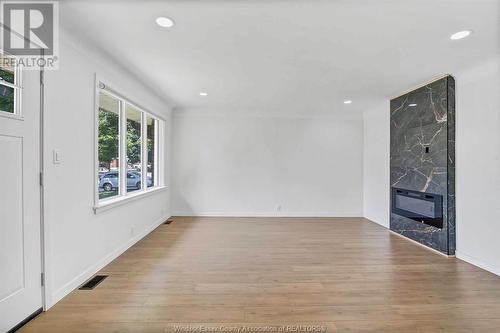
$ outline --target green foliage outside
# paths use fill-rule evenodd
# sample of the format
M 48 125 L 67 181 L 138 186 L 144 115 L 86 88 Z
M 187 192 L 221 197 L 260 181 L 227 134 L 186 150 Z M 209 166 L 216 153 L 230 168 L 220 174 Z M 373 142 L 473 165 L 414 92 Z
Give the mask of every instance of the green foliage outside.
M 148 132 L 147 139 L 147 145 L 148 159 L 148 163 L 154 163 L 154 125 L 148 125 L 147 134 Z M 153 171 L 155 170 L 150 170 Z
M 8 82 L 13 84 L 14 82 L 14 73 L 10 71 L 6 71 L 6 70 L 0 68 L 0 80 L 3 81 Z
M 127 151 L 128 165 L 132 165 L 140 163 L 141 151 L 141 123 L 130 120 L 127 120 Z
M 104 167 L 109 171 L 113 161 L 118 159 L 119 153 L 119 129 L 120 127 L 118 114 L 99 107 L 98 150 L 99 166 Z M 127 131 L 126 136 L 128 168 L 141 162 L 141 127 L 140 123 L 127 119 Z M 154 125 L 149 125 L 147 131 L 147 149 L 148 163 L 152 164 L 154 161 L 154 142 L 155 138 L 154 133 Z M 111 191 L 99 193 L 99 198 L 102 199 L 114 196 L 118 194 L 117 188 Z M 154 180 L 155 169 L 148 168 L 147 172 L 151 172 Z
M 119 154 L 118 148 L 119 146 L 119 118 L 117 114 L 106 110 L 100 107 L 99 112 L 99 137 L 98 139 L 99 143 L 98 148 L 99 162 L 109 170 L 112 160 L 117 159 Z
M 6 111 L 4 112 L 14 113 L 14 89 L 0 84 L 0 111 Z M 0 69 L 0 82 L 4 81 L 5 82 L 14 83 L 14 73 Z
M 100 164 L 109 169 L 112 161 L 118 159 L 119 151 L 119 118 L 116 113 L 100 108 L 99 111 L 99 147 L 98 152 Z M 140 163 L 141 151 L 141 128 L 140 123 L 131 120 L 127 120 L 127 133 L 126 137 L 127 145 L 127 156 L 129 165 Z M 153 159 L 154 136 L 147 138 L 149 161 Z

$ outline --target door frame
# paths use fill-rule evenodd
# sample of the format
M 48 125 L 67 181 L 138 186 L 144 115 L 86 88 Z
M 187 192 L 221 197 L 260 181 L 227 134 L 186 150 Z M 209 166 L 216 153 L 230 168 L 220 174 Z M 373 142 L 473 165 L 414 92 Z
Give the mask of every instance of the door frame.
M 43 65 L 39 71 L 40 83 L 39 122 L 39 153 L 40 195 L 40 211 L 39 215 L 40 219 L 40 237 L 41 271 L 41 298 L 43 311 L 48 310 L 47 280 L 47 263 L 48 245 L 46 239 L 45 206 L 45 202 L 44 198 L 45 192 L 45 164 L 44 160 L 45 156 L 44 138 L 44 128 L 45 124 L 44 117 L 45 106 L 44 108 L 45 96 L 44 97 L 45 89 L 45 73 Z M 44 53 L 43 47 L 40 51 L 40 55 L 43 59 Z

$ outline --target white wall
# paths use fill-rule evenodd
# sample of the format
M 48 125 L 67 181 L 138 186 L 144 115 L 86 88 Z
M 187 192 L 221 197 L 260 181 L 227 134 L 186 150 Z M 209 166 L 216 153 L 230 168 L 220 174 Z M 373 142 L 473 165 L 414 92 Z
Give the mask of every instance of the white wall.
M 95 215 L 93 209 L 93 200 L 95 182 L 94 167 L 94 103 L 95 72 L 113 82 L 114 88 L 145 108 L 162 115 L 167 119 L 166 129 L 168 138 L 170 127 L 170 110 L 168 105 L 119 67 L 102 55 L 94 51 L 80 40 L 76 41 L 62 30 L 60 41 L 60 70 L 46 72 L 45 90 L 46 94 L 45 108 L 46 112 L 45 125 L 45 207 L 47 270 L 47 292 L 48 306 L 52 305 L 164 220 L 170 215 L 169 198 L 169 191 L 165 190 Z M 62 164 L 56 165 L 52 163 L 52 149 L 59 149 L 63 156 Z M 169 138 L 164 143 L 167 147 L 170 143 Z
M 456 85 L 456 192 L 457 216 L 456 225 L 457 233 L 456 256 L 464 260 L 500 275 L 500 122 L 500 59 L 495 59 L 487 63 L 463 72 L 455 73 Z M 389 219 L 389 179 L 387 171 L 389 167 L 389 105 L 364 112 L 365 136 L 364 159 L 364 216 L 387 227 Z
M 457 99 L 456 129 L 457 133 L 456 151 L 457 231 L 457 247 L 456 256 L 500 275 L 500 58 L 488 63 L 456 75 Z
M 250 115 L 243 115 L 229 112 L 218 114 L 205 110 L 179 110 L 174 112 L 173 167 L 172 201 L 174 215 L 282 216 L 362 216 L 362 161 L 363 127 L 361 116 L 345 116 L 337 114 L 333 117 L 320 117 L 316 118 Z
M 363 171 L 363 201 L 364 205 L 363 209 L 365 217 L 385 227 L 389 228 L 389 192 L 390 172 L 389 168 L 390 150 L 390 120 L 389 103 L 388 101 L 370 110 L 366 110 L 363 115 L 364 120 Z

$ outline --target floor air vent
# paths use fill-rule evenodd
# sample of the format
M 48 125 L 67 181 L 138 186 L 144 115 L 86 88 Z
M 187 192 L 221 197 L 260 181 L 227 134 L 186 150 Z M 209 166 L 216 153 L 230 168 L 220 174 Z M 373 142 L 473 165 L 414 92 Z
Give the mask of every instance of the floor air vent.
M 95 276 L 89 280 L 78 289 L 80 290 L 92 290 L 106 278 L 109 277 L 106 275 L 97 275 Z
M 167 219 L 164 223 L 165 224 L 169 224 L 173 222 L 175 220 L 171 217 Z

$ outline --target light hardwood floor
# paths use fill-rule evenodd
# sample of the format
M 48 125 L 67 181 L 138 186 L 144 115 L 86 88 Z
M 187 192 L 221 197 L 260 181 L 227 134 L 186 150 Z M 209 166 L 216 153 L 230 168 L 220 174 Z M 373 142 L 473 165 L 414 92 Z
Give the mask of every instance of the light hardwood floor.
M 161 226 L 101 271 L 110 276 L 93 291 L 75 291 L 23 328 L 20 332 L 175 332 L 175 326 L 201 328 L 252 326 L 263 332 L 285 325 L 285 332 L 293 332 L 293 325 L 317 325 L 319 330 L 326 328 L 326 332 L 379 332 L 383 333 L 446 332 L 500 332 L 500 278 L 459 260 L 442 256 L 395 235 L 372 222 L 359 218 L 176 218 L 172 224 Z

